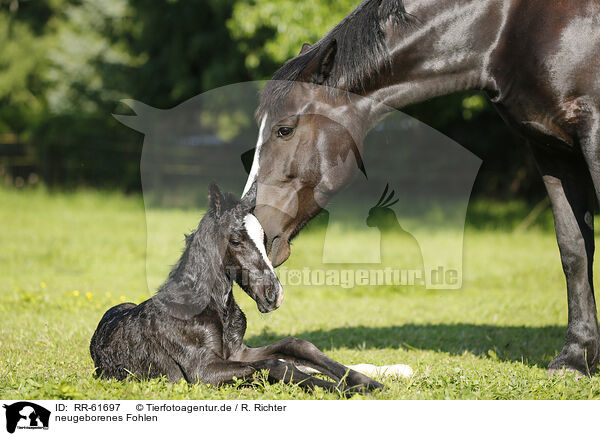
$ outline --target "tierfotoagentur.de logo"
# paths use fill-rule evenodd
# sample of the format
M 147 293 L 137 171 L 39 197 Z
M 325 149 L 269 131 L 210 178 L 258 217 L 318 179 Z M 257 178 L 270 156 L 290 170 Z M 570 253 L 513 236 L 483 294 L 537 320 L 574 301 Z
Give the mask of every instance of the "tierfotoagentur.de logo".
M 8 405 L 4 405 L 6 417 L 6 429 L 10 434 L 14 433 L 16 429 L 27 429 L 25 430 L 42 429 L 47 430 L 49 426 L 49 421 L 51 413 L 50 411 L 34 403 L 22 401 Z

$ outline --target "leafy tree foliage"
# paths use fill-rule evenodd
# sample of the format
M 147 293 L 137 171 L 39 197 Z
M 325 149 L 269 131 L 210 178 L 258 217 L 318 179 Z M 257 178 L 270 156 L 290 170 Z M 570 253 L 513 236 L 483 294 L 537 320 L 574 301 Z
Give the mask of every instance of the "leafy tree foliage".
M 360 0 L 0 0 L 0 133 L 11 132 L 33 142 L 48 181 L 120 185 L 134 188 L 139 184 L 138 163 L 141 144 L 138 136 L 114 121 L 110 114 L 121 109 L 117 101 L 124 98 L 134 98 L 156 107 L 170 108 L 208 89 L 248 80 L 266 79 L 287 59 L 297 54 L 302 44 L 315 42 L 354 8 Z M 450 136 L 486 160 L 478 190 L 496 195 L 517 193 L 535 197 L 541 190 L 532 163 L 482 96 L 467 92 L 407 108 L 407 112 Z
M 245 65 L 248 70 L 267 76 L 274 71 L 266 71 L 261 67 L 273 60 L 280 64 L 291 57 L 297 55 L 303 43 L 312 43 L 318 40 L 361 2 L 356 0 L 324 0 L 318 1 L 270 0 L 239 1 L 234 6 L 232 18 L 226 22 L 233 38 L 240 41 L 240 46 L 245 54 Z M 262 44 L 252 44 L 255 35 L 262 34 L 269 36 Z

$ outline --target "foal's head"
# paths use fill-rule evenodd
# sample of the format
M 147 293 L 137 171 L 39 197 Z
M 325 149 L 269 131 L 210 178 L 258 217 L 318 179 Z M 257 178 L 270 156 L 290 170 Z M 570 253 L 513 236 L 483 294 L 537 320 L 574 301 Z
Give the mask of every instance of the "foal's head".
M 241 201 L 236 200 L 231 194 L 223 194 L 215 184 L 210 184 L 209 189 L 209 208 L 208 215 L 214 219 L 214 225 L 210 230 L 213 242 L 221 255 L 226 274 L 233 280 L 252 298 L 256 301 L 259 311 L 265 313 L 276 309 L 281 305 L 283 298 L 283 289 L 267 256 L 264 243 L 264 232 L 256 217 L 252 214 L 255 203 L 256 189 L 254 185 Z

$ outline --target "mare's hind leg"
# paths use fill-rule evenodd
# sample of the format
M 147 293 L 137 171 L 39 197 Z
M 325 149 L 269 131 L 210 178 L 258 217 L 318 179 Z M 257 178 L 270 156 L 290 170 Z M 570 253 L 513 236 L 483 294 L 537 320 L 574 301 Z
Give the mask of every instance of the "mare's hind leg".
M 263 347 L 255 348 L 244 347 L 236 357 L 240 360 L 255 360 L 273 358 L 283 359 L 293 363 L 315 369 L 319 372 L 331 377 L 338 382 L 345 377 L 344 384 L 353 388 L 365 389 L 370 390 L 384 387 L 383 385 L 372 379 L 360 373 L 348 368 L 332 359 L 319 350 L 315 345 L 307 341 L 293 337 L 289 337 L 275 343 Z
M 553 152 L 534 146 L 533 151 L 551 201 L 556 233 L 563 269 L 567 281 L 568 321 L 565 344 L 557 357 L 550 362 L 549 367 L 551 371 L 566 368 L 588 375 L 594 372 L 597 366 L 600 347 L 600 341 L 593 288 L 592 271 L 594 248 L 593 215 L 594 205 L 594 191 L 591 178 L 583 157 L 577 151 Z
M 596 199 L 600 202 L 600 106 L 599 102 L 593 103 L 588 101 L 584 104 L 587 121 L 583 124 L 582 132 L 579 136 L 582 151 L 587 164 L 588 170 L 593 183 Z M 591 366 L 597 368 L 600 358 L 600 336 L 596 329 L 596 355 Z M 596 310 L 594 305 L 594 311 Z

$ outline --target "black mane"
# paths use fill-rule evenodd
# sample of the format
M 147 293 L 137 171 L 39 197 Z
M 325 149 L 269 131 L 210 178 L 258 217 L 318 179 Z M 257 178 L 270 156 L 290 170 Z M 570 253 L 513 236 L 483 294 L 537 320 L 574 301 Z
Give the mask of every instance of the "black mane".
M 323 86 L 336 87 L 341 80 L 345 85 L 345 91 L 359 93 L 364 90 L 365 84 L 372 72 L 379 70 L 382 66 L 389 69 L 391 65 L 390 57 L 384 40 L 383 26 L 389 19 L 395 24 L 415 22 L 415 18 L 406 12 L 402 0 L 363 0 L 355 9 L 320 40 L 304 53 L 289 60 L 277 71 L 262 91 L 260 104 L 256 114 L 258 118 L 279 106 L 291 90 L 294 81 L 299 80 L 301 73 L 314 58 L 319 56 L 335 41 L 337 48 L 333 69 Z
M 223 292 L 230 290 L 232 283 L 223 270 L 221 248 L 219 243 L 218 220 L 213 209 L 209 209 L 202 218 L 197 228 L 191 233 L 185 235 L 185 247 L 181 256 L 170 272 L 166 281 L 159 287 L 153 300 L 156 304 L 166 306 L 172 312 L 176 312 L 180 318 L 197 315 L 202 312 L 211 299 L 216 300 L 223 296 Z M 235 196 L 229 193 L 224 193 L 221 206 L 224 212 L 236 207 L 241 202 Z

